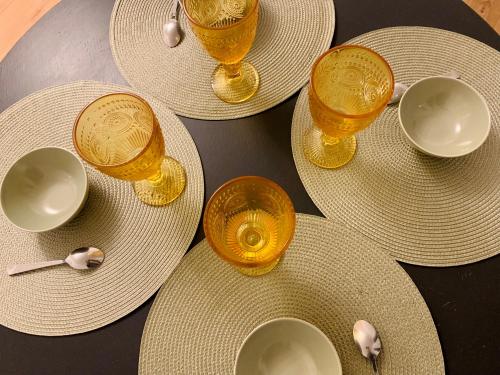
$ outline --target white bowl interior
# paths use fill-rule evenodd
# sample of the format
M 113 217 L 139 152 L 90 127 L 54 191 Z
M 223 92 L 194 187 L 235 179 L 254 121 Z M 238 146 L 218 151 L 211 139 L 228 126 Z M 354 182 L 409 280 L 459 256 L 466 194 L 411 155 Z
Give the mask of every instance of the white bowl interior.
M 296 319 L 283 318 L 271 321 L 264 324 L 255 329 L 247 338 L 240 349 L 235 366 L 234 375 L 341 375 L 342 373 L 339 357 L 332 343 L 319 329 L 309 323 Z
M 68 151 L 58 148 L 42 148 L 29 153 L 17 161 L 8 172 L 3 181 L 0 195 L 2 208 L 5 214 L 12 223 L 22 229 L 37 232 L 53 229 L 63 224 L 72 218 L 82 207 L 86 199 L 88 186 L 86 173 L 82 164 L 75 155 Z
M 467 154 L 478 148 L 487 138 L 490 128 L 490 114 L 485 100 L 477 91 L 462 81 L 450 78 L 440 77 L 432 77 L 417 82 L 408 89 L 401 100 L 399 110 L 400 122 L 411 143 L 417 148 L 426 153 L 437 156 L 453 157 Z

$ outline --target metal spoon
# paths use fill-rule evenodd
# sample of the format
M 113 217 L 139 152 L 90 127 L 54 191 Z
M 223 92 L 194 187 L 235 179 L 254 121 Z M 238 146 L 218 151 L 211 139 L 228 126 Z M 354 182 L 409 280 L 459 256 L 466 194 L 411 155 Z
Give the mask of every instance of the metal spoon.
M 166 44 L 171 48 L 176 47 L 180 43 L 181 39 L 181 30 L 180 25 L 177 19 L 178 10 L 180 6 L 180 0 L 175 0 L 173 8 L 172 8 L 169 20 L 164 24 L 163 29 L 163 38 Z
M 408 89 L 409 86 L 405 84 L 400 82 L 396 82 L 394 86 L 394 90 L 393 95 L 390 100 L 388 104 L 394 104 L 398 103 L 403 95 Z M 460 74 L 456 71 L 453 70 L 443 75 L 438 75 L 441 77 L 447 77 L 451 78 L 460 79 Z
M 376 359 L 380 352 L 382 347 L 380 338 L 377 331 L 373 325 L 368 322 L 363 320 L 359 320 L 354 324 L 353 331 L 353 336 L 354 340 L 357 345 L 363 356 L 371 361 L 375 375 L 379 375 Z
M 105 256 L 102 250 L 92 247 L 82 247 L 73 251 L 63 260 L 54 260 L 32 264 L 16 265 L 9 266 L 7 269 L 7 275 L 13 275 L 26 272 L 37 269 L 63 264 L 67 264 L 74 269 L 82 270 L 87 269 L 96 268 L 102 264 Z

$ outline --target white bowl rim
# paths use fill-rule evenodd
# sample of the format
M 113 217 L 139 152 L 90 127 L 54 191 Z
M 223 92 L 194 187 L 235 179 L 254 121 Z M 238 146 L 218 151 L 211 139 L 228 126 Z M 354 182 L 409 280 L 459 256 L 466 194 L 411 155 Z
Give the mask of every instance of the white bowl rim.
M 259 330 L 268 325 L 281 321 L 288 321 L 297 322 L 307 326 L 311 328 L 322 336 L 329 345 L 338 364 L 339 371 L 339 375 L 343 374 L 341 362 L 335 347 L 331 341 L 322 330 L 307 321 L 298 318 L 288 317 L 281 317 L 279 318 L 275 318 L 262 323 L 253 329 L 246 337 L 240 346 L 238 350 L 234 365 L 233 371 L 233 375 L 237 375 L 236 373 L 238 361 L 243 348 L 249 339 Z
M 62 226 L 71 220 L 77 214 L 88 197 L 89 187 L 88 176 L 84 164 L 76 154 L 62 147 L 54 146 L 45 146 L 47 147 L 42 147 L 31 150 L 19 157 L 9 168 L 0 184 L 0 209 L 9 222 L 17 228 L 30 233 L 41 233 L 50 231 Z M 46 150 L 49 149 L 55 149 L 66 152 L 66 153 L 71 155 L 74 159 L 78 161 L 84 176 L 84 182 L 85 186 L 83 190 L 85 192 L 78 201 L 78 207 L 76 210 L 65 216 L 61 222 L 52 226 L 36 229 L 30 229 L 22 227 L 12 221 L 6 212 L 3 203 L 3 189 L 6 178 L 16 164 L 21 160 L 31 154 L 42 150 Z
M 419 80 L 409 86 L 400 99 L 398 107 L 398 118 L 400 127 L 409 141 L 418 149 L 425 153 L 438 157 L 451 158 L 459 157 L 467 155 L 477 150 L 486 140 L 491 130 L 491 113 L 487 102 L 483 95 L 477 91 L 474 87 L 461 79 L 442 76 L 432 76 L 430 77 L 426 77 Z M 483 137 L 476 147 L 466 152 L 451 155 L 432 152 L 426 149 L 419 144 L 410 136 L 406 130 L 401 117 L 401 110 L 402 104 L 406 96 L 413 86 L 429 80 L 445 80 L 457 82 L 465 86 L 475 93 L 475 94 L 481 101 L 486 111 L 488 119 L 487 124 L 487 129 Z

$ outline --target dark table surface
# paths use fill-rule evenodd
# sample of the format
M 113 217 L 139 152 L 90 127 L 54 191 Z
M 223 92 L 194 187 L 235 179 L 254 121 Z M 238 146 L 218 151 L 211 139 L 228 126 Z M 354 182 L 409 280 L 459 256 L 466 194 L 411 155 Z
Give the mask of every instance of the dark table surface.
M 108 41 L 109 20 L 114 0 L 63 0 L 27 33 L 0 64 L 0 111 L 32 92 L 54 85 L 84 79 L 126 84 L 114 64 Z M 500 375 L 500 255 L 465 267 L 432 268 L 401 264 L 420 290 L 429 307 L 437 327 L 444 355 L 447 375 Z M 259 115 L 232 121 L 204 121 L 182 118 L 198 147 L 205 173 L 206 199 L 221 184 L 232 177 L 248 174 L 268 176 L 286 188 L 294 202 L 298 212 L 321 215 L 308 196 L 295 169 L 290 146 L 290 125 L 297 94 L 282 104 Z M 154 296 L 138 309 L 119 321 L 95 331 L 67 337 L 42 337 L 27 335 L 0 326 L 0 374 L 136 374 L 142 330 Z M 335 0 L 337 18 L 334 44 L 340 44 L 355 36 L 379 28 L 401 25 L 417 25 L 437 27 L 454 31 L 470 36 L 500 50 L 500 36 L 460 0 Z M 192 244 L 204 238 L 200 227 Z

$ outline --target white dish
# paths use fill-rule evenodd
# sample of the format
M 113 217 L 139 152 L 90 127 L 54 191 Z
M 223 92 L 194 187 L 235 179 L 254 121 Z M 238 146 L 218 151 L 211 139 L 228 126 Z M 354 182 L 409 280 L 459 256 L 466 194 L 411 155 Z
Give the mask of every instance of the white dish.
M 445 77 L 430 77 L 421 80 L 410 86 L 401 99 L 398 112 L 400 124 L 404 133 L 412 145 L 419 150 L 431 156 L 446 157 L 459 157 L 473 152 L 483 144 L 489 133 L 491 125 L 489 109 L 485 100 L 480 93 L 463 81 Z
M 20 158 L 8 171 L 2 183 L 0 190 L 0 205 L 6 217 L 18 228 L 33 232 L 45 232 L 56 228 L 66 223 L 76 216 L 83 207 L 88 195 L 88 179 L 82 162 L 72 153 L 64 149 L 55 147 L 48 147 L 32 151 Z
M 341 375 L 342 371 L 339 357 L 332 343 L 323 332 L 313 325 L 303 320 L 292 318 L 279 318 L 265 323 L 254 329 L 244 341 L 238 353 L 234 369 L 234 375 Z

